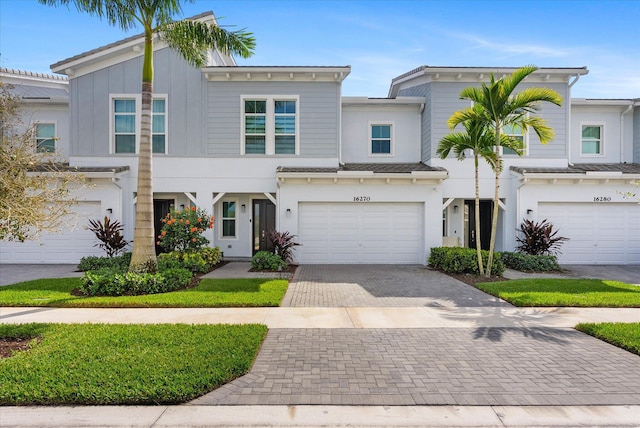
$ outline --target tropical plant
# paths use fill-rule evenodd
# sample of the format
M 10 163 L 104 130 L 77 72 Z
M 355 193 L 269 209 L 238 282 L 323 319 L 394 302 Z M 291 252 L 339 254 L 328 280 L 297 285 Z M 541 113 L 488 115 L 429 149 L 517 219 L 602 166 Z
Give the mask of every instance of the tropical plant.
M 279 232 L 274 230 L 274 231 L 269 232 L 269 239 L 271 240 L 273 247 L 273 253 L 280 256 L 282 260 L 288 263 L 293 263 L 293 250 L 295 246 L 302 245 L 294 241 L 295 236 L 286 231 L 284 232 Z
M 444 159 L 448 157 L 451 151 L 455 154 L 456 158 L 461 161 L 465 159 L 469 150 L 473 155 L 474 160 L 475 182 L 475 218 L 476 242 L 476 247 L 478 266 L 480 275 L 484 275 L 484 267 L 481 253 L 480 224 L 480 213 L 479 204 L 480 200 L 479 189 L 479 158 L 482 157 L 494 171 L 499 161 L 496 153 L 493 148 L 494 142 L 492 134 L 488 132 L 486 125 L 480 121 L 470 120 L 463 123 L 466 132 L 456 132 L 449 134 L 442 138 L 436 151 L 440 158 Z
M 520 244 L 517 248 L 519 252 L 531 255 L 556 255 L 560 254 L 559 247 L 570 238 L 556 236 L 559 231 L 553 229 L 553 225 L 545 219 L 538 223 L 524 218 L 518 231 L 523 235 L 516 237 L 516 241 Z
M 161 220 L 164 224 L 158 237 L 157 244 L 167 251 L 190 252 L 197 251 L 209 243 L 209 240 L 201 234 L 207 229 L 213 228 L 214 221 L 214 217 L 209 215 L 205 210 L 192 207 L 179 211 L 171 210 L 166 217 Z
M 133 246 L 133 251 L 130 270 L 152 272 L 158 268 L 155 250 L 153 207 L 151 126 L 153 84 L 154 75 L 153 64 L 153 40 L 155 33 L 193 67 L 203 67 L 206 63 L 208 49 L 216 49 L 225 54 L 236 54 L 244 58 L 251 56 L 255 47 L 255 39 L 252 34 L 243 29 L 235 31 L 229 31 L 220 27 L 215 23 L 172 19 L 182 13 L 181 2 L 193 3 L 193 0 L 37 0 L 42 4 L 54 6 L 65 5 L 74 5 L 78 11 L 101 18 L 105 18 L 110 25 L 119 27 L 126 32 L 141 25 L 144 36 L 144 51 L 142 71 L 141 107 L 141 129 L 139 145 L 136 216 Z
M 106 251 L 108 257 L 116 256 L 126 248 L 128 244 L 128 242 L 122 234 L 124 228 L 118 220 L 112 221 L 108 216 L 104 216 L 104 221 L 96 220 L 89 220 L 89 225 L 88 229 L 94 233 L 100 242 L 94 245 L 99 247 Z
M 460 94 L 461 99 L 467 99 L 474 103 L 473 107 L 467 108 L 456 112 L 449 118 L 448 123 L 451 128 L 466 122 L 484 123 L 494 134 L 494 150 L 497 156 L 498 162 L 495 171 L 495 187 L 489 257 L 485 276 L 491 276 L 499 210 L 500 182 L 500 177 L 502 170 L 500 147 L 505 140 L 503 136 L 503 129 L 510 127 L 516 127 L 526 132 L 529 128 L 533 129 L 543 145 L 555 138 L 553 129 L 546 125 L 545 120 L 534 115 L 538 112 L 540 103 L 549 102 L 558 106 L 562 105 L 562 98 L 560 94 L 549 88 L 530 87 L 514 93 L 517 87 L 527 76 L 536 71 L 537 67 L 530 65 L 515 70 L 512 74 L 496 80 L 495 76 L 491 72 L 488 84 L 482 82 L 481 87 L 467 87 Z M 521 150 L 515 152 L 521 155 Z

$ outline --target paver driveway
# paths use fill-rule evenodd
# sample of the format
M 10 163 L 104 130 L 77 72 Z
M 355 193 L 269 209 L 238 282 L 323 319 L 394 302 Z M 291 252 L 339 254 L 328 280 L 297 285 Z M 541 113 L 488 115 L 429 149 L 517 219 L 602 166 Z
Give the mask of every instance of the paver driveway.
M 640 357 L 570 329 L 535 329 L 501 328 L 473 329 L 437 328 L 430 329 L 271 329 L 259 355 L 250 373 L 193 402 L 198 405 L 304 405 L 597 405 L 627 405 L 640 403 Z
M 250 373 L 192 402 L 193 405 L 523 405 L 627 405 L 640 403 L 640 357 L 571 329 L 498 327 L 485 327 L 479 319 L 477 328 L 353 329 L 301 329 L 294 325 L 289 329 L 271 329 Z M 299 267 L 285 298 L 285 304 L 291 306 L 433 306 L 440 306 L 454 317 L 462 307 L 491 306 L 498 316 L 507 304 L 445 275 L 419 266 L 350 266 L 346 265 L 314 266 L 303 265 Z
M 510 304 L 467 285 L 444 274 L 419 265 L 300 265 L 283 300 L 282 306 L 305 307 L 416 307 L 424 306 L 435 307 L 465 307 L 510 306 Z

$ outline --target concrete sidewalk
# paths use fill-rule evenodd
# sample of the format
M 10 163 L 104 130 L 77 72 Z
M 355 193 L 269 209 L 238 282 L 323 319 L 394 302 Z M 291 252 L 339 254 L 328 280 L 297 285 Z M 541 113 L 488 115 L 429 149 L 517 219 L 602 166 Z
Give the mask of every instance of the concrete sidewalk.
M 433 328 L 483 328 L 494 327 L 517 328 L 573 328 L 576 324 L 586 322 L 638 322 L 640 318 L 640 308 L 527 308 L 505 307 L 469 307 L 459 308 L 405 307 L 395 308 L 391 307 L 295 308 L 276 307 L 270 308 L 67 308 L 30 307 L 0 307 L 0 323 L 12 324 L 33 322 L 54 323 L 111 323 L 115 324 L 142 323 L 237 324 L 262 323 L 273 329 L 300 329 L 307 328 L 330 329 Z
M 640 406 L 575 406 L 571 407 L 549 406 L 514 407 L 510 406 L 228 406 L 203 407 L 183 406 L 135 406 L 101 407 L 87 406 L 83 407 L 0 407 L 0 427 L 6 428 L 105 427 L 160 428 L 164 427 L 261 428 L 317 428 L 322 427 L 349 428 L 382 427 L 396 428 L 463 427 L 503 428 L 542 427 L 640 427 Z

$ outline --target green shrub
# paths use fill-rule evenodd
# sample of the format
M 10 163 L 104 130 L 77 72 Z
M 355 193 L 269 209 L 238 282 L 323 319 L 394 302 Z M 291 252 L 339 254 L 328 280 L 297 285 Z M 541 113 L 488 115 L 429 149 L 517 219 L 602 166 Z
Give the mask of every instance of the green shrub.
M 81 281 L 80 290 L 85 294 L 91 296 L 115 296 L 130 295 L 153 294 L 167 292 L 186 287 L 191 282 L 192 276 L 191 272 L 185 269 L 169 269 L 156 274 L 128 272 L 123 273 L 112 269 L 104 268 L 99 270 L 86 272 Z
M 129 266 L 131 258 L 131 252 L 126 252 L 122 256 L 112 257 L 105 257 L 89 256 L 81 258 L 80 262 L 77 267 L 78 270 L 85 272 L 92 270 L 96 270 L 104 268 L 112 269 L 116 269 L 122 272 L 125 272 Z
M 507 268 L 513 269 L 524 272 L 547 272 L 560 271 L 562 270 L 557 261 L 557 257 L 553 255 L 532 255 L 513 252 L 504 252 L 501 256 L 503 262 Z
M 476 249 L 456 247 L 433 247 L 428 260 L 429 265 L 435 269 L 439 269 L 447 273 L 470 273 L 475 275 L 479 274 L 477 255 Z M 499 253 L 495 253 L 492 270 L 493 275 L 499 276 L 503 274 L 505 267 L 502 261 Z M 489 251 L 482 250 L 481 255 L 485 264 L 487 264 Z
M 202 256 L 209 266 L 209 269 L 212 269 L 216 265 L 220 263 L 222 258 L 222 254 L 219 247 L 212 248 L 210 247 L 205 247 L 199 250 L 200 255 Z
M 182 252 L 176 251 L 160 254 L 158 258 L 158 270 L 161 272 L 167 269 L 181 268 L 194 272 L 205 273 L 210 271 L 214 266 L 220 262 L 221 258 L 221 253 L 219 248 L 211 248 L 207 247 L 195 252 Z
M 252 268 L 259 270 L 279 271 L 284 269 L 288 267 L 288 265 L 279 255 L 266 251 L 260 251 L 255 254 L 252 259 Z

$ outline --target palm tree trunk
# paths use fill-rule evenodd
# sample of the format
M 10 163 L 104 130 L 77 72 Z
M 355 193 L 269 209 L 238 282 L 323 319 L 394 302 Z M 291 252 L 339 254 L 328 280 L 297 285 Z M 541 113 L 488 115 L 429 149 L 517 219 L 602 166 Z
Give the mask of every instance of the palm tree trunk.
M 157 268 L 157 261 L 155 251 L 155 238 L 153 212 L 153 184 L 152 161 L 151 126 L 153 87 L 153 47 L 152 42 L 153 32 L 146 32 L 143 72 L 140 146 L 139 144 L 138 163 L 137 198 L 135 226 L 132 257 L 129 270 L 137 272 L 155 272 Z
M 475 174 L 475 219 L 476 241 L 476 246 L 478 262 L 479 271 L 480 275 L 484 275 L 484 269 L 481 250 L 480 225 L 480 209 L 479 204 L 480 200 L 479 189 L 479 165 L 478 154 L 474 150 Z
M 499 124 L 496 124 L 496 129 L 495 133 L 496 137 L 496 142 L 495 149 L 497 153 L 497 159 L 495 171 L 495 189 L 492 219 L 492 225 L 488 258 L 486 276 L 490 278 L 492 267 L 496 236 L 499 211 L 500 179 L 502 168 L 499 150 L 500 150 L 500 128 Z

